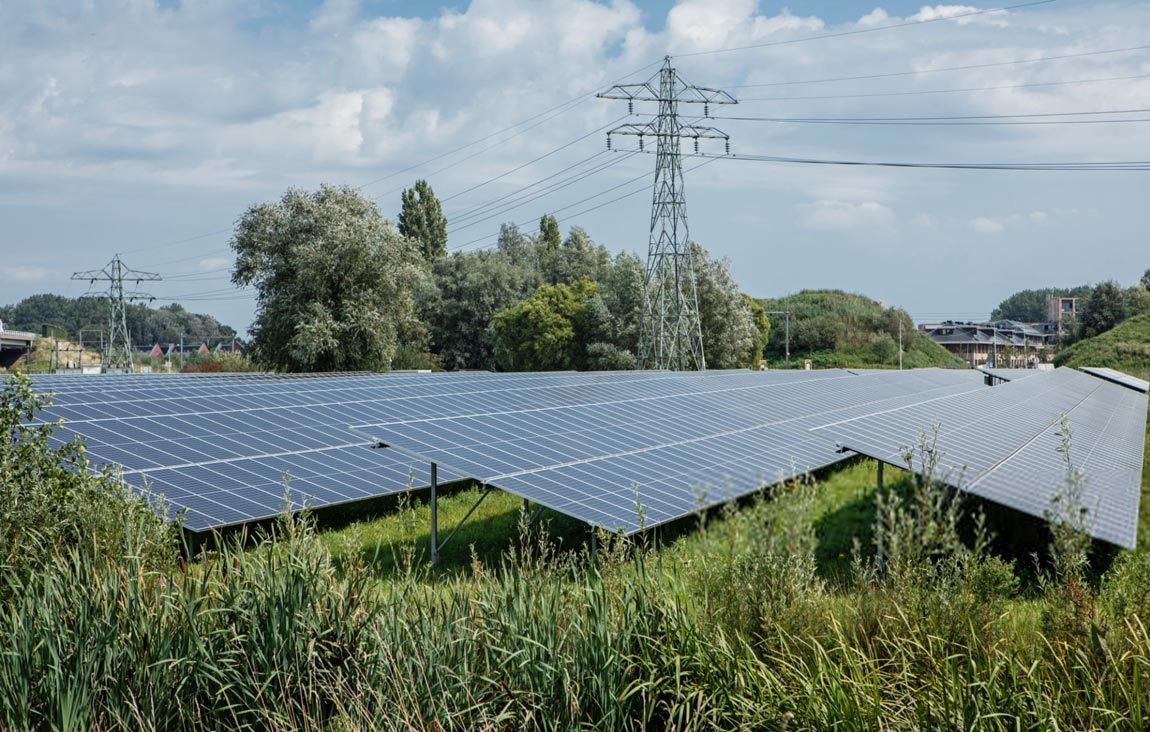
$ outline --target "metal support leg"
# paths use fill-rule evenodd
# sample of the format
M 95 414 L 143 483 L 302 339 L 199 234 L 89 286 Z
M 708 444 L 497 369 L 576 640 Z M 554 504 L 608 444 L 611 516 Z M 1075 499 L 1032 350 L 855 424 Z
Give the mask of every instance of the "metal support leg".
M 877 464 L 876 493 L 875 492 L 876 513 L 875 525 L 876 541 L 876 555 L 878 566 L 881 568 L 884 564 L 884 551 L 881 537 L 882 517 L 881 506 L 879 502 L 879 498 L 883 490 L 884 478 L 884 463 L 880 461 Z
M 430 559 L 432 566 L 437 566 L 439 562 L 438 524 L 437 519 L 437 463 L 431 463 L 430 500 L 431 521 L 430 534 L 430 544 L 431 550 Z

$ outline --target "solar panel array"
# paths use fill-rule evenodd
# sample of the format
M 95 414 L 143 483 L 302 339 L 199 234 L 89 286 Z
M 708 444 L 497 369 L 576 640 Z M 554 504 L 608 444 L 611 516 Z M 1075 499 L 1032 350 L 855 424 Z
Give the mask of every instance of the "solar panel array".
M 1080 370 L 1089 374 L 1144 393 L 1150 391 L 1150 382 L 1143 380 L 1113 369 L 1100 367 L 1083 367 Z
M 813 431 L 846 448 L 892 464 L 906 466 L 904 453 L 937 428 L 938 477 L 968 492 L 1042 519 L 1055 507 L 1055 497 L 1065 492 L 1067 473 L 1063 460 L 1061 427 L 1064 416 L 1069 427 L 1071 465 L 1086 478 L 1081 490 L 1082 506 L 1087 509 L 1092 536 L 1125 547 L 1135 546 L 1147 412 L 1147 395 L 1066 368 L 1044 372 L 983 391 L 974 391 L 837 420 L 827 420 Z M 922 471 L 921 457 L 914 457 L 910 468 Z
M 386 445 L 607 530 L 631 532 L 679 518 L 757 490 L 784 477 L 833 464 L 847 457 L 807 431 L 821 420 L 887 409 L 911 402 L 985 388 L 976 371 L 928 370 L 855 374 L 846 371 L 722 372 L 648 381 L 629 381 L 571 392 L 546 386 L 527 396 L 509 392 L 452 415 L 399 417 L 355 428 Z
M 979 371 L 926 369 L 896 372 L 856 370 L 679 373 L 650 372 L 513 374 L 156 375 L 37 377 L 36 388 L 56 393 L 41 420 L 66 420 L 55 440 L 84 436 L 93 462 L 119 464 L 129 485 L 163 495 L 191 530 L 198 531 L 271 517 L 284 509 L 284 475 L 290 476 L 292 507 L 322 507 L 401 492 L 427 483 L 429 462 L 438 463 L 442 480 L 470 477 L 607 530 L 633 532 L 745 495 L 786 476 L 825 467 L 848 457 L 834 443 L 900 465 L 903 448 L 938 422 L 945 470 L 964 473 L 964 489 L 1040 517 L 1060 482 L 1057 427 L 1060 415 L 1069 413 L 1076 463 L 1087 475 L 1086 499 L 1096 518 L 1095 535 L 1114 543 L 1132 545 L 1137 512 L 1146 402 L 1145 394 L 1072 371 L 1002 373 L 1013 380 L 988 390 Z
M 427 483 L 428 462 L 385 449 L 372 449 L 373 440 L 347 426 L 372 421 L 384 424 L 470 419 L 497 412 L 548 414 L 578 408 L 593 423 L 595 409 L 619 410 L 626 403 L 665 405 L 683 396 L 715 420 L 723 420 L 714 399 L 735 399 L 752 385 L 805 384 L 808 402 L 820 393 L 811 384 L 867 378 L 842 371 L 773 371 L 688 374 L 654 372 L 514 374 L 468 373 L 455 374 L 237 375 L 147 375 L 36 377 L 37 389 L 54 392 L 53 405 L 40 416 L 43 421 L 66 420 L 55 441 L 84 437 L 91 461 L 119 465 L 128 484 L 163 495 L 174 510 L 182 510 L 185 527 L 197 531 L 271 517 L 284 509 L 284 473 L 290 476 L 293 509 L 306 504 L 318 507 L 401 492 Z M 757 462 L 758 475 L 773 474 L 780 466 L 817 467 L 841 458 L 786 429 L 774 442 L 772 461 Z M 854 404 L 894 395 L 905 396 L 941 382 L 975 386 L 973 372 L 907 372 L 904 386 L 885 385 L 873 397 L 863 388 L 854 389 L 844 403 Z M 668 481 L 674 469 L 650 463 L 669 456 L 666 452 L 635 459 L 634 468 L 648 467 Z M 441 461 L 441 479 L 484 477 L 486 473 L 450 470 L 454 459 Z M 629 439 L 622 430 L 618 435 L 605 434 L 600 450 L 615 451 Z M 715 443 L 711 463 L 733 456 L 732 444 Z M 700 461 L 680 486 L 685 492 L 702 479 Z M 536 461 L 517 466 L 503 461 L 500 473 L 538 466 Z M 651 516 L 664 521 L 668 507 L 652 503 Z M 589 517 L 615 528 L 603 513 Z M 555 499 L 553 507 L 561 510 L 571 502 Z

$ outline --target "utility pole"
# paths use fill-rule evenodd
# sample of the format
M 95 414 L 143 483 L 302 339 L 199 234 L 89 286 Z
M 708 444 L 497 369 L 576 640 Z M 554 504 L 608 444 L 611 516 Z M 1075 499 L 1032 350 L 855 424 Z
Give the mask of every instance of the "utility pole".
M 108 337 L 105 343 L 105 350 L 102 356 L 104 370 L 115 368 L 125 369 L 130 373 L 133 369 L 132 348 L 126 321 L 126 303 L 130 301 L 155 299 L 150 294 L 134 291 L 124 291 L 124 280 L 134 281 L 137 286 L 144 281 L 158 281 L 162 279 L 159 274 L 132 270 L 124 265 L 117 253 L 111 262 L 102 269 L 73 273 L 71 280 L 89 280 L 90 285 L 100 282 L 108 282 L 108 292 L 102 295 L 90 294 L 85 297 L 105 297 L 109 303 L 109 316 Z
M 637 136 L 639 150 L 644 151 L 644 138 L 655 138 L 657 147 L 647 266 L 644 281 L 644 297 L 637 360 L 639 367 L 669 370 L 704 370 L 706 366 L 697 299 L 697 284 L 687 222 L 680 142 L 684 138 L 693 139 L 696 153 L 700 139 L 723 139 L 729 154 L 729 135 L 715 128 L 682 123 L 679 118 L 679 103 L 704 104 L 704 116 L 709 116 L 709 104 L 733 104 L 737 101 L 726 91 L 689 85 L 677 73 L 667 55 L 659 72 L 643 83 L 616 85 L 600 94 L 599 98 L 627 100 L 632 113 L 635 101 L 658 102 L 658 112 L 654 120 L 644 124 L 628 122 L 607 132 L 607 147 L 612 150 L 612 135 Z

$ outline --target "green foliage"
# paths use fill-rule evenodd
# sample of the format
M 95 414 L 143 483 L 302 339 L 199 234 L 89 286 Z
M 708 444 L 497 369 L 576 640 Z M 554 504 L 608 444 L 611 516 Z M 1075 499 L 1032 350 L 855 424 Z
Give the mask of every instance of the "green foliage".
M 99 333 L 107 330 L 108 308 L 107 301 L 96 298 L 72 298 L 51 294 L 32 295 L 13 305 L 0 307 L 0 318 L 8 329 L 40 333 L 44 325 L 57 326 L 65 331 L 58 336 L 79 341 L 81 329 L 92 328 L 84 333 L 84 340 L 89 345 L 99 342 Z M 214 342 L 234 338 L 237 332 L 232 328 L 221 324 L 212 316 L 188 312 L 180 304 L 170 304 L 154 309 L 144 304 L 132 303 L 126 306 L 126 319 L 133 342 L 146 345 L 178 343 L 182 334 L 187 342 Z
M 1092 288 L 1088 286 L 1080 286 L 1071 288 L 1050 288 L 1034 290 L 1022 290 L 1011 295 L 1002 301 L 991 313 L 991 320 L 1002 320 L 1006 319 L 1024 322 L 1045 322 L 1047 318 L 1046 311 L 1046 301 L 1048 296 L 1085 298 L 1089 296 Z
M 1132 317 L 1122 322 L 1112 329 L 1098 336 L 1080 341 L 1056 354 L 1054 360 L 1056 366 L 1080 367 L 1085 366 L 1108 367 L 1145 378 L 1150 377 L 1150 313 Z
M 900 322 L 902 327 L 903 365 L 907 368 L 942 367 L 964 367 L 963 362 L 915 328 L 909 316 L 902 310 L 886 307 L 864 296 L 833 290 L 829 291 L 805 291 L 779 299 L 761 301 L 767 311 L 784 311 L 789 307 L 791 314 L 790 322 L 792 367 L 801 367 L 804 359 L 810 358 L 816 368 L 837 368 L 897 367 Z M 778 366 L 785 359 L 784 315 L 770 315 L 773 335 L 764 352 L 773 365 Z
M 400 234 L 419 243 L 420 249 L 425 260 L 431 261 L 446 254 L 447 240 L 447 221 L 442 211 L 441 204 L 426 180 L 418 180 L 412 189 L 405 189 L 401 194 L 401 210 L 396 224 Z
M 444 367 L 450 369 L 494 369 L 496 365 L 491 334 L 491 325 L 496 315 L 530 296 L 538 282 L 536 273 L 524 267 L 516 265 L 500 252 L 478 251 L 454 254 L 437 260 L 434 265 L 435 289 L 422 299 L 419 308 L 430 327 L 432 349 L 440 358 Z
M 1124 292 L 1115 281 L 1107 281 L 1096 286 L 1081 306 L 1078 316 L 1079 338 L 1091 338 L 1110 330 L 1127 317 L 1127 307 Z
M 758 338 L 751 361 L 757 361 L 762 358 L 769 340 L 771 322 L 761 302 L 744 293 L 741 295 L 750 309 L 753 322 L 758 333 Z
M 120 555 L 131 542 L 140 542 L 137 546 L 149 566 L 162 566 L 173 558 L 176 544 L 171 528 L 145 501 L 133 496 L 112 472 L 93 473 L 89 468 L 81 441 L 63 442 L 53 436 L 58 424 L 34 422 L 38 412 L 50 403 L 47 396 L 34 393 L 29 377 L 17 375 L 0 381 L 0 430 L 6 437 L 0 441 L 0 574 L 20 582 L 72 549 L 86 560 L 103 560 Z
M 1139 282 L 1125 291 L 1126 311 L 1127 317 L 1132 317 L 1138 315 L 1150 314 L 1150 290 L 1143 283 Z
M 1139 282 L 1146 289 L 1150 290 L 1150 269 L 1144 270 L 1144 272 Z
M 598 283 L 606 279 L 611 265 L 611 257 L 606 247 L 596 244 L 581 227 L 571 227 L 567 237 L 557 249 L 552 249 L 551 233 L 549 225 L 547 231 L 541 232 L 539 255 L 540 272 L 543 282 L 551 284 L 573 284 L 581 280 L 587 280 Z
M 415 243 L 397 233 L 372 202 L 351 188 L 326 186 L 313 193 L 290 188 L 278 202 L 253 205 L 238 221 L 231 245 L 238 255 L 233 282 L 256 287 L 258 295 L 251 353 L 258 362 L 287 371 L 387 370 L 395 353 L 399 327 L 412 317 L 412 292 L 417 283 L 421 259 Z
M 588 301 L 596 292 L 596 285 L 586 280 L 581 280 L 570 286 L 563 284 L 540 286 L 531 297 L 496 315 L 492 325 L 493 340 L 496 360 L 501 369 L 511 371 L 538 371 L 572 369 L 579 360 L 584 341 L 577 338 L 577 327 L 580 320 L 584 319 Z
M 762 335 L 755 323 L 753 311 L 730 272 L 729 259 L 713 259 L 707 250 L 696 243 L 692 243 L 697 285 L 697 295 L 705 358 L 709 368 L 723 369 L 748 367 L 757 361 L 758 349 Z

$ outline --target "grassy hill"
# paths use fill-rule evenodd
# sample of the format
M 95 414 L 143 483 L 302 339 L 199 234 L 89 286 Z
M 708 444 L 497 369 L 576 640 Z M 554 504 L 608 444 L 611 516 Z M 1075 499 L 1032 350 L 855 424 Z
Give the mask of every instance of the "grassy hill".
M 902 310 L 885 306 L 865 296 L 836 290 L 807 290 L 782 298 L 761 300 L 767 311 L 791 310 L 791 367 L 801 367 L 805 358 L 811 359 L 815 368 L 898 368 L 899 321 L 902 321 L 903 365 L 908 368 L 936 367 L 965 367 L 964 363 L 914 328 L 911 318 Z M 771 335 L 765 354 L 772 367 L 781 367 L 785 359 L 784 315 L 774 313 L 771 317 Z
M 1054 365 L 1076 367 L 1089 366 L 1110 367 L 1143 378 L 1150 378 L 1150 314 L 1143 314 L 1127 319 L 1109 331 L 1092 338 L 1085 339 L 1061 351 L 1054 359 Z

